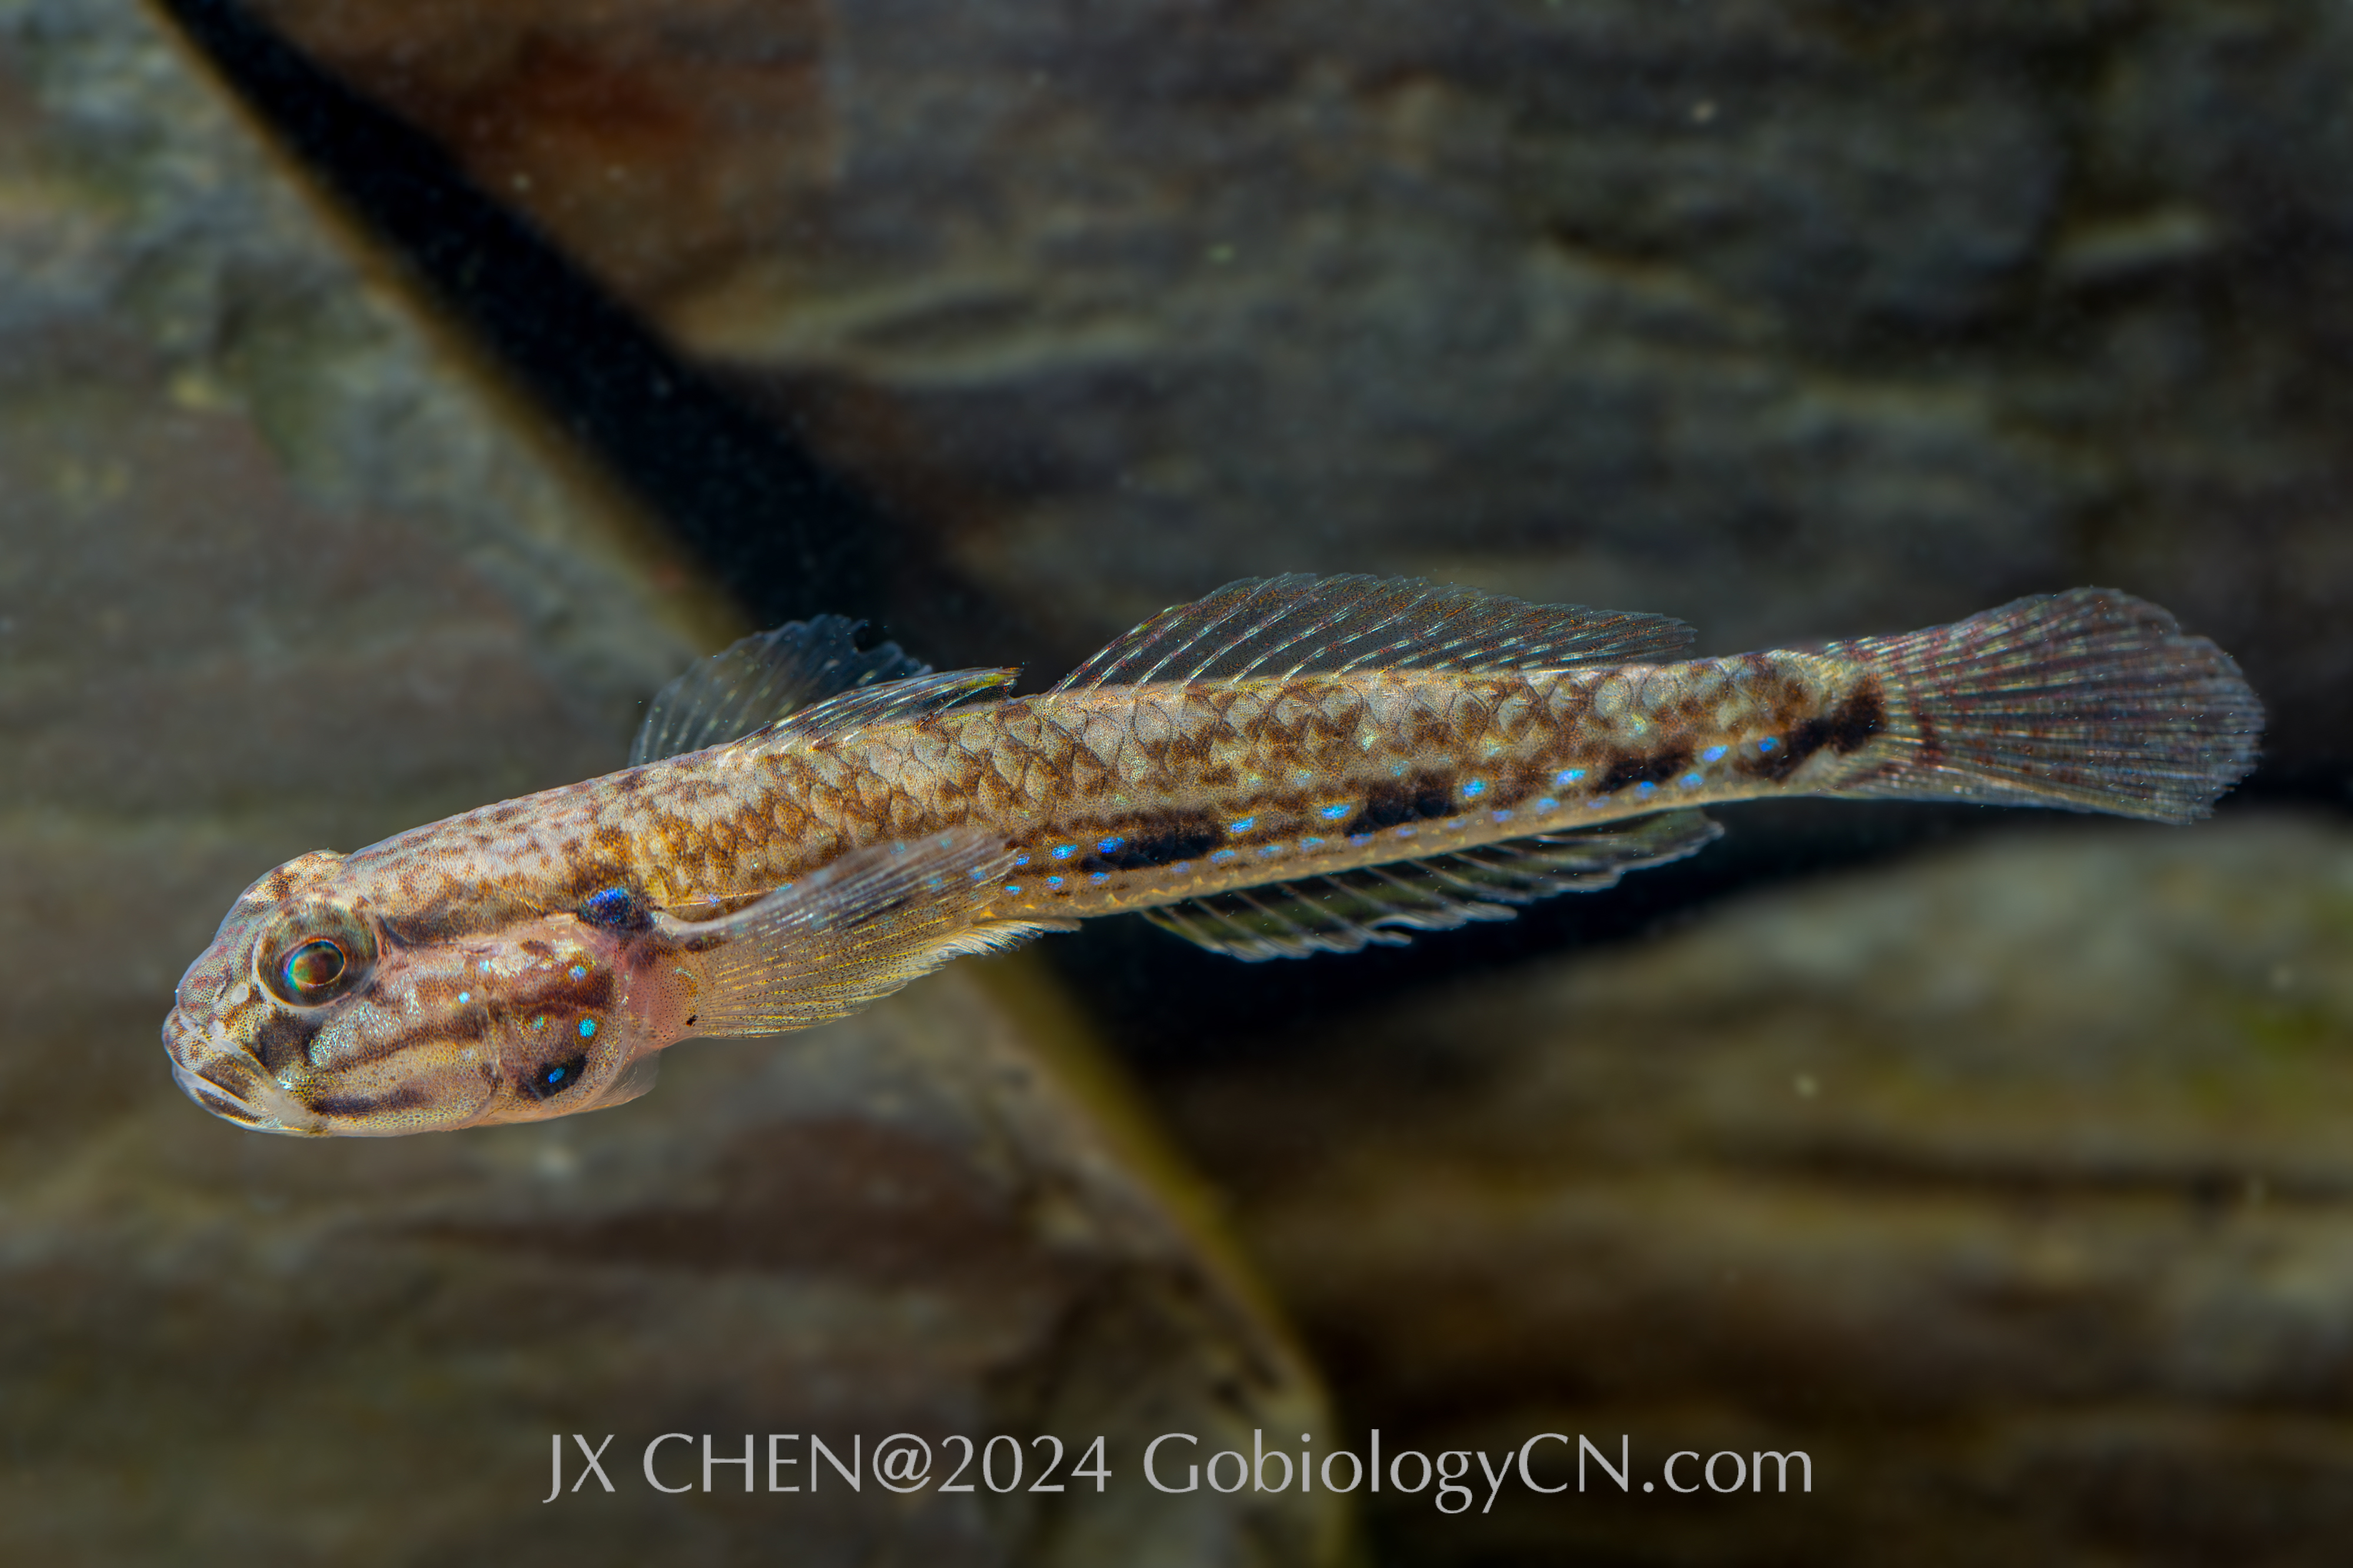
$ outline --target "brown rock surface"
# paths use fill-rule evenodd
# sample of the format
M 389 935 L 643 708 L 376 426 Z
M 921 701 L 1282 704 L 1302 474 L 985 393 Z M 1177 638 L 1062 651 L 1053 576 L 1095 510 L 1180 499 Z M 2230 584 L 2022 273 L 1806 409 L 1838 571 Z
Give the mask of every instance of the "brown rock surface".
M 175 978 L 246 881 L 295 852 L 355 845 L 444 813 L 612 767 L 644 695 L 733 628 L 726 608 L 523 407 L 451 345 L 237 118 L 150 13 L 129 0 L 0 0 L 0 1561 L 45 1564 L 732 1562 L 790 1541 L 797 1563 L 1245 1564 L 1329 1560 L 1341 1525 L 1330 1499 L 1165 1497 L 1137 1478 L 1142 1436 L 1174 1428 L 1225 1442 L 1317 1423 L 1316 1387 L 1116 1102 L 1043 981 L 1017 965 L 957 970 L 847 1026 L 795 1042 L 693 1053 L 628 1113 L 476 1135 L 330 1144 L 258 1138 L 205 1115 L 173 1087 L 156 1037 Z M 723 1458 L 752 1432 L 876 1440 L 896 1431 L 1109 1437 L 1111 1489 L 957 1498 L 834 1488 L 796 1497 L 654 1494 L 638 1477 L 643 1445 L 668 1431 L 712 1435 Z M 613 1434 L 613 1482 L 545 1508 L 551 1433 Z M 663 1458 L 673 1484 L 700 1457 L 676 1445 Z
M 700 363 L 723 372 L 931 531 L 935 550 L 1080 655 L 1140 615 L 1241 574 L 1305 568 L 1404 573 L 1686 616 L 1717 648 L 1927 624 L 2023 591 L 2105 581 L 2158 598 L 2242 654 L 2281 721 L 2273 761 L 2301 769 L 2345 764 L 2347 645 L 2326 634 L 2353 603 L 2345 460 L 2353 216 L 2344 194 L 2353 24 L 2324 0 L 1867 6 L 1778 0 L 1726 5 L 966 5 L 928 0 L 639 0 L 477 8 L 364 0 L 255 0 L 255 8 L 353 83 L 426 125 Z
M 1642 947 L 1609 949 L 1326 1025 L 1307 1050 L 1241 1043 L 1234 1065 L 1178 1078 L 1165 1096 L 1182 1136 L 1232 1194 L 1243 1230 L 1342 1388 L 1348 1431 L 1380 1426 L 1388 1449 L 1509 1448 L 1546 1430 L 1631 1444 L 1636 1489 L 1536 1499 L 1514 1483 L 1487 1513 L 1441 1519 L 1428 1498 L 1372 1500 L 1374 1531 L 1407 1563 L 2318 1563 L 2353 1529 L 2353 1166 L 2344 1130 L 2353 1090 L 2353 837 L 2336 820 L 2251 817 L 2194 829 L 2030 829 L 1925 862 L 1751 897 Z M 1810 1453 L 1811 1495 L 1679 1498 L 1641 1490 L 1674 1450 Z

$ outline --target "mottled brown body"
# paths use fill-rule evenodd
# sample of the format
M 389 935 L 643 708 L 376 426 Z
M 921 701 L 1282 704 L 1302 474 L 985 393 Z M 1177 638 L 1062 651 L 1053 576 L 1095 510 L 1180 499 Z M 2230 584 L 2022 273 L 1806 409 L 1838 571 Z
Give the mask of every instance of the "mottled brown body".
M 661 1050 L 686 1037 L 785 1033 L 852 1013 L 944 963 L 1088 917 L 1134 910 L 1199 946 L 1249 962 L 1398 943 L 1403 930 L 1444 930 L 1694 851 L 1718 831 L 1697 805 L 1795 793 L 2058 805 L 2185 822 L 2251 767 L 2262 709 L 2226 655 L 2130 596 L 2089 589 L 2018 603 L 1943 627 L 1824 648 L 1665 664 L 1688 630 L 1661 617 L 1539 605 L 1428 584 L 1293 577 L 1238 584 L 1145 622 L 1044 695 L 987 701 L 1011 671 L 927 672 L 890 645 L 861 651 L 838 617 L 779 627 L 712 656 L 664 689 L 638 740 L 642 766 L 421 827 L 352 854 L 303 855 L 249 887 L 181 983 L 164 1037 L 182 1086 L 213 1111 L 265 1131 L 382 1135 L 565 1115 L 641 1093 Z
M 983 703 L 812 740 L 750 740 L 483 809 L 400 836 L 348 858 L 341 881 L 355 892 L 378 879 L 438 934 L 501 924 L 524 909 L 566 909 L 596 889 L 626 884 L 655 905 L 685 912 L 726 906 L 807 875 L 852 847 L 970 826 L 1002 834 L 1021 857 L 987 912 L 1002 920 L 1061 920 L 1171 903 L 1224 890 L 1714 802 L 1821 790 L 1867 773 L 1889 700 L 1862 664 L 1832 656 L 1767 653 L 1669 665 L 1490 675 L 1403 671 L 1085 689 Z

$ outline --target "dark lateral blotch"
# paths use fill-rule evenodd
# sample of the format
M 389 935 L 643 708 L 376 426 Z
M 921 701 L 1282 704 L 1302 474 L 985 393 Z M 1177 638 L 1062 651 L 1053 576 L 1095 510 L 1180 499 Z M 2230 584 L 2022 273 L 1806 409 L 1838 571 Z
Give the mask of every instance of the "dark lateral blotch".
M 1083 873 L 1146 869 L 1204 858 L 1221 845 L 1225 836 L 1218 826 L 1203 819 L 1163 824 L 1148 831 L 1132 833 L 1114 841 L 1115 847 L 1107 852 L 1100 847 L 1104 840 L 1099 838 L 1075 868 Z
M 1638 784 L 1662 783 L 1675 776 L 1690 765 L 1693 754 L 1687 746 L 1639 757 L 1622 757 L 1613 762 L 1599 782 L 1599 793 L 1607 794 Z
M 1421 776 L 1404 784 L 1374 789 L 1368 795 L 1365 805 L 1347 824 L 1344 832 L 1352 836 L 1368 834 L 1410 823 L 1458 815 L 1461 804 L 1441 781 Z

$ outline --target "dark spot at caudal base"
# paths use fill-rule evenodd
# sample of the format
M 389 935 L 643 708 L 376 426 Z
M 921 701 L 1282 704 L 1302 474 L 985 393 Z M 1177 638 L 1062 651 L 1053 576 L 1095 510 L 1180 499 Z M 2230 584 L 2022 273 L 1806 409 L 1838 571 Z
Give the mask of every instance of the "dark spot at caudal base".
M 1805 720 L 1791 727 L 1782 744 L 1770 752 L 1742 762 L 1742 772 L 1776 784 L 1788 777 L 1806 761 L 1826 747 L 1843 756 L 1860 749 L 1883 728 L 1886 714 L 1877 686 L 1868 684 L 1827 715 Z

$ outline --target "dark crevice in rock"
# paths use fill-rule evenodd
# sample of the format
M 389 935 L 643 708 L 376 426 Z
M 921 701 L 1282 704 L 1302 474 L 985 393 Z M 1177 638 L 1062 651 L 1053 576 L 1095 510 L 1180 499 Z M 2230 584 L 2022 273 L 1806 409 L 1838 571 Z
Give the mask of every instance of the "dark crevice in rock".
M 872 500 L 813 458 L 784 426 L 749 412 L 662 347 L 656 336 L 551 246 L 530 222 L 482 192 L 431 139 L 336 80 L 229 0 L 162 0 L 164 7 L 250 106 L 580 440 L 687 542 L 762 626 L 822 612 L 880 616 L 888 521 Z

